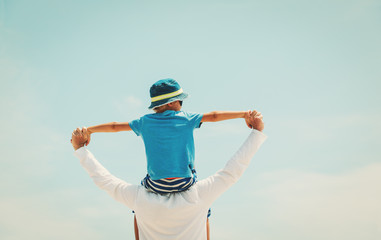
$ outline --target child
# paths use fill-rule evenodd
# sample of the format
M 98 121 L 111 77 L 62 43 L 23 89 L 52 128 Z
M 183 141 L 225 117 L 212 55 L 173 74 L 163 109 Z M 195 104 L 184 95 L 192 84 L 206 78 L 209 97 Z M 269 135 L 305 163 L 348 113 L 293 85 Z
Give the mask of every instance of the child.
M 161 194 L 184 191 L 193 185 L 196 181 L 196 176 L 194 166 L 194 147 L 193 130 L 200 127 L 203 122 L 213 122 L 238 118 L 245 118 L 246 124 L 250 129 L 249 118 L 252 111 L 230 112 L 213 112 L 202 114 L 192 113 L 181 111 L 182 105 L 182 101 L 188 96 L 174 79 L 165 79 L 157 81 L 150 87 L 151 104 L 148 109 L 153 109 L 155 113 L 145 115 L 138 119 L 128 122 L 124 122 L 120 123 L 114 122 L 93 126 L 88 128 L 88 140 L 86 146 L 90 141 L 90 134 L 97 132 L 111 132 L 128 131 L 133 130 L 137 136 L 141 136 L 144 141 L 147 161 L 147 175 L 142 181 L 142 185 L 149 190 Z

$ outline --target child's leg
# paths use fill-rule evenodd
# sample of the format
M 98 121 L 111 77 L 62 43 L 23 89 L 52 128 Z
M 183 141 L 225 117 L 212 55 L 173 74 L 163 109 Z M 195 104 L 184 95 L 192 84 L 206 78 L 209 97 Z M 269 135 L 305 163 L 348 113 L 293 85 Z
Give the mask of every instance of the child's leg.
M 206 227 L 207 229 L 206 228 L 207 232 L 207 240 L 210 240 L 210 230 L 209 219 L 211 215 L 211 208 L 209 208 L 207 215 Z
M 161 194 L 166 194 L 170 193 L 181 192 L 186 190 L 190 188 L 196 181 L 196 177 L 178 178 L 168 178 L 156 180 L 152 180 L 148 174 L 147 175 L 141 182 L 141 185 L 145 187 L 147 189 L 153 192 Z
M 210 232 L 209 223 L 209 219 L 208 217 L 206 222 L 207 234 L 207 240 L 210 240 Z
M 139 233 L 136 219 L 136 215 L 134 215 L 134 226 L 135 240 L 139 240 Z M 209 238 L 207 239 L 209 240 Z

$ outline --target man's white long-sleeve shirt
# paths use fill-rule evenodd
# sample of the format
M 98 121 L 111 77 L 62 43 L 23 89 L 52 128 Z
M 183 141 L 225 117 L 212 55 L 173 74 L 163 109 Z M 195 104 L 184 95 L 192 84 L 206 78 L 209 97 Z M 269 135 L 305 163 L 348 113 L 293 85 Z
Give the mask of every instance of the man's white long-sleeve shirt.
M 196 183 L 188 190 L 183 192 L 164 195 L 160 195 L 146 190 L 143 186 L 130 184 L 110 174 L 95 158 L 87 149 L 83 147 L 75 151 L 75 155 L 80 159 L 80 163 L 85 169 L 98 187 L 104 190 L 116 200 L 124 204 L 131 209 L 135 211 L 139 229 L 139 236 L 141 240 L 167 240 L 171 239 L 194 240 L 201 240 L 206 239 L 206 219 L 208 210 L 212 204 L 217 198 L 237 181 L 249 165 L 250 161 L 261 145 L 265 141 L 266 137 L 263 133 L 253 129 L 249 136 L 240 148 L 227 163 L 224 168 L 213 175 Z

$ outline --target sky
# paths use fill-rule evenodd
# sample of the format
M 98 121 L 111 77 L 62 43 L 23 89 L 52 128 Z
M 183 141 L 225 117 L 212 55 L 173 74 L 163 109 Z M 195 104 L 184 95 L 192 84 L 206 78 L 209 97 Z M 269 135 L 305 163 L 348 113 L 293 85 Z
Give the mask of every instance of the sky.
M 94 239 L 133 239 L 133 216 L 131 211 L 97 188 L 74 156 L 69 139 L 74 128 L 115 121 L 130 121 L 150 112 L 149 86 L 161 78 L 175 78 L 190 96 L 184 103 L 183 110 L 194 112 L 259 110 L 263 114 L 267 139 L 238 183 L 224 194 L 212 205 L 211 239 L 302 240 L 356 240 L 360 239 L 375 240 L 381 238 L 381 126 L 381 0 L 263 1 L 252 0 L 168 1 L 110 1 L 0 0 L 0 132 L 0 238 L 6 240 Z M 217 123 L 207 123 L 195 131 L 196 163 L 199 178 L 205 178 L 224 166 L 250 132 L 241 118 Z M 143 142 L 131 132 L 94 134 L 88 148 L 111 173 L 131 183 L 139 184 L 146 172 Z

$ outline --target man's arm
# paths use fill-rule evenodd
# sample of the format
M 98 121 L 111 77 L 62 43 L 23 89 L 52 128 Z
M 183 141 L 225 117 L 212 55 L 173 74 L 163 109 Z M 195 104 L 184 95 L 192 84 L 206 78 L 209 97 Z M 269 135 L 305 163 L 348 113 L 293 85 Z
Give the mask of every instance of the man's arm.
M 74 155 L 79 159 L 82 166 L 87 172 L 97 186 L 101 189 L 105 191 L 112 197 L 117 201 L 121 202 L 127 206 L 132 209 L 134 205 L 138 190 L 138 186 L 130 184 L 114 176 L 97 161 L 91 152 L 84 148 L 87 139 L 86 137 L 87 135 L 86 128 L 80 129 L 79 128 L 73 131 L 71 142 L 75 151 Z
M 203 116 L 201 120 L 201 122 L 216 122 L 226 120 L 241 118 L 244 118 L 247 125 L 249 128 L 253 127 L 249 124 L 249 120 L 251 113 L 251 111 L 214 111 L 212 112 L 211 112 L 203 114 Z
M 266 135 L 261 132 L 264 128 L 264 124 L 262 120 L 262 115 L 258 112 L 254 111 L 250 118 L 250 123 L 254 129 L 240 148 L 234 155 L 227 163 L 225 167 L 212 176 L 198 182 L 196 186 L 198 189 L 201 198 L 211 203 L 218 198 L 218 197 L 235 183 L 237 182 L 249 165 L 251 160 L 262 144 L 266 139 Z

